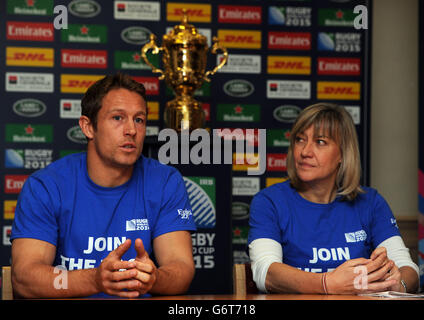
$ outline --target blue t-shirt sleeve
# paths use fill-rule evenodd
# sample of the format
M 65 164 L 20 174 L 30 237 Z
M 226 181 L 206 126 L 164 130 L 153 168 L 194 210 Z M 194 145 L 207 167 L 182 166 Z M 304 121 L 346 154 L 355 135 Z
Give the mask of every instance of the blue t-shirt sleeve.
M 261 238 L 265 238 L 272 239 L 280 243 L 281 243 L 281 236 L 280 225 L 275 204 L 270 198 L 262 192 L 253 197 L 250 207 L 249 230 L 248 243 L 250 243 L 254 240 Z
M 370 226 L 371 230 L 371 243 L 375 249 L 380 243 L 389 238 L 393 236 L 400 236 L 400 233 L 396 223 L 396 220 L 387 202 L 381 195 L 376 192 L 373 201 L 372 213 Z
M 153 236 L 155 238 L 160 235 L 168 232 L 185 230 L 190 231 L 196 231 L 196 227 L 192 211 L 184 181 L 180 173 L 176 169 L 172 168 L 167 175 L 163 186 L 161 199 L 162 199 L 159 214 Z
M 55 194 L 54 190 L 49 190 L 45 183 L 37 178 L 29 177 L 26 181 L 20 193 L 15 211 L 15 216 L 12 228 L 11 240 L 18 238 L 29 238 L 46 241 L 56 246 L 57 245 L 58 229 L 57 221 L 55 215 L 54 200 Z M 56 203 L 58 200 L 56 197 Z

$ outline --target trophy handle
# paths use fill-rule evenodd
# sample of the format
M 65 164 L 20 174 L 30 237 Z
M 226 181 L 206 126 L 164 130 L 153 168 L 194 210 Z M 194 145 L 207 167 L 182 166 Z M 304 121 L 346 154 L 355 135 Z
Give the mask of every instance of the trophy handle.
M 218 50 L 222 52 L 223 54 L 223 58 L 221 62 L 212 70 L 206 72 L 204 78 L 205 81 L 210 82 L 210 80 L 207 76 L 213 75 L 220 69 L 225 65 L 228 59 L 228 52 L 226 48 L 219 45 L 219 41 L 217 37 L 213 37 L 213 41 L 214 43 L 211 49 L 211 53 L 213 54 L 217 54 Z
M 143 47 L 141 51 L 141 54 L 143 59 L 147 65 L 151 68 L 153 73 L 159 73 L 161 74 L 158 79 L 163 80 L 165 76 L 163 70 L 160 69 L 155 67 L 148 59 L 146 55 L 146 53 L 151 49 L 153 54 L 158 54 L 161 50 L 162 52 L 163 48 L 156 45 L 156 37 L 153 33 L 151 34 L 150 35 L 150 42 L 146 43 Z

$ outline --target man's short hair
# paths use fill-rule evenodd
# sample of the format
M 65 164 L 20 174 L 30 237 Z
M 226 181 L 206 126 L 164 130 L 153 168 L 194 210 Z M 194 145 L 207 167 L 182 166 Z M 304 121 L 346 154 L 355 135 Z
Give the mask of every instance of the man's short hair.
M 118 73 L 112 75 L 108 75 L 96 82 L 88 88 L 81 101 L 81 114 L 89 118 L 94 128 L 97 129 L 97 115 L 102 105 L 102 100 L 111 90 L 116 89 L 123 88 L 138 94 L 146 101 L 146 93 L 144 85 L 136 81 L 127 74 L 118 72 Z

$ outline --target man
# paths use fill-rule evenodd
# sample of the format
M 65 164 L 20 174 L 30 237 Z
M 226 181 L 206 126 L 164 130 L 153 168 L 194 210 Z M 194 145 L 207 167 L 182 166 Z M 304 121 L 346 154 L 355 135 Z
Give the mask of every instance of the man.
M 146 130 L 147 107 L 144 86 L 125 75 L 119 73 L 101 79 L 88 89 L 81 102 L 82 112 L 79 124 L 88 141 L 87 152 L 67 156 L 36 172 L 27 179 L 18 200 L 12 232 L 12 281 L 15 295 L 26 298 L 57 297 L 115 296 L 133 298 L 147 294 L 180 294 L 187 290 L 194 275 L 194 267 L 190 231 L 196 230 L 183 180 L 177 169 L 160 164 L 155 160 L 141 156 Z M 153 251 L 158 266 L 149 258 Z

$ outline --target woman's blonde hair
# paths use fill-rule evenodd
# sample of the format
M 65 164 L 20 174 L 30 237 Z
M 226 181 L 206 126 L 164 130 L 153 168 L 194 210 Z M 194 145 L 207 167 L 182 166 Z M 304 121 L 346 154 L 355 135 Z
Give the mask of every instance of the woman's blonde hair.
M 302 183 L 297 175 L 293 156 L 293 152 L 296 136 L 314 125 L 314 134 L 318 136 L 323 133 L 334 141 L 339 145 L 342 159 L 336 177 L 336 183 L 337 195 L 342 197 L 345 200 L 354 200 L 357 195 L 364 192 L 360 187 L 361 167 L 360 156 L 356 131 L 355 126 L 349 113 L 342 107 L 335 104 L 325 103 L 317 103 L 306 108 L 301 112 L 292 127 L 287 158 L 287 171 L 292 187 L 300 191 Z

